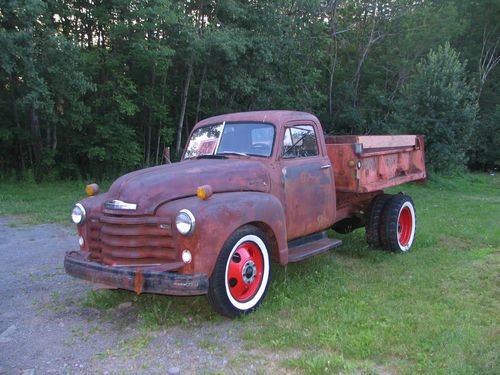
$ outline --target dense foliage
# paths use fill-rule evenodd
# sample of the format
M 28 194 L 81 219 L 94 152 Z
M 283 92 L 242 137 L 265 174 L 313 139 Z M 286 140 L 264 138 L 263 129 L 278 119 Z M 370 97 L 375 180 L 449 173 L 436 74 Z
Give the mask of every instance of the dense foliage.
M 164 148 L 168 146 L 178 155 L 194 122 L 205 117 L 226 112 L 262 109 L 290 109 L 308 111 L 318 115 L 328 133 L 351 133 L 424 132 L 429 146 L 429 160 L 436 169 L 448 172 L 467 164 L 475 168 L 491 168 L 500 165 L 499 145 L 500 62 L 500 0 L 384 0 L 316 0 L 282 1 L 196 0 L 187 2 L 174 0 L 3 0 L 0 9 L 0 174 L 8 175 L 14 172 L 20 177 L 33 173 L 37 181 L 46 177 L 109 176 L 138 167 L 161 163 Z
M 458 55 L 447 43 L 443 48 L 430 52 L 425 60 L 417 64 L 415 73 L 403 87 L 401 91 L 401 97 L 396 103 L 393 122 L 395 127 L 402 132 L 407 132 L 426 135 L 426 156 L 432 163 L 432 167 L 439 172 L 449 172 L 464 165 L 467 160 L 467 151 L 472 148 L 471 139 L 476 122 L 477 108 L 477 103 L 473 88 L 466 83 L 464 66 L 460 63 Z

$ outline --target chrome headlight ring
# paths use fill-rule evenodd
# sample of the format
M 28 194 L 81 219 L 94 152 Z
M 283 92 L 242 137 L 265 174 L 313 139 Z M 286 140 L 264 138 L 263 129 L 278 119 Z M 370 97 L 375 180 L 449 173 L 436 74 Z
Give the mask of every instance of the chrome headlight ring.
M 71 214 L 71 218 L 74 224 L 82 224 L 85 220 L 86 216 L 86 212 L 84 206 L 79 203 L 77 203 L 73 208 Z
M 195 223 L 196 221 L 194 216 L 191 211 L 190 211 L 186 209 L 181 209 L 178 213 L 176 217 L 176 227 L 179 233 L 185 236 L 189 235 L 194 231 L 195 227 Z

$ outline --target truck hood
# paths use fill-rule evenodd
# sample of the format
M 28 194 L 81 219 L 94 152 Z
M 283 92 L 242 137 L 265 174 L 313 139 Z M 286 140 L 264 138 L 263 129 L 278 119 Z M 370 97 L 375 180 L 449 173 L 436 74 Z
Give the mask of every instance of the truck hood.
M 124 202 L 137 204 L 137 210 L 111 210 L 126 215 L 153 214 L 160 205 L 173 200 L 196 195 L 197 186 L 210 185 L 215 193 L 237 191 L 249 191 L 270 192 L 270 179 L 264 163 L 252 160 L 218 159 L 201 159 L 199 160 L 191 160 L 134 171 L 119 178 L 113 183 L 107 195 L 107 200 L 119 200 Z

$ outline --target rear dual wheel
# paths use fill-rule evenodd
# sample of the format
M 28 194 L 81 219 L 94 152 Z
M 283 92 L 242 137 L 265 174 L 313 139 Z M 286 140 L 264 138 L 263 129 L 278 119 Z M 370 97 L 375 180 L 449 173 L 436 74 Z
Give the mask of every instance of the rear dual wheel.
M 271 263 L 270 258 L 270 247 L 263 232 L 259 229 L 249 225 L 236 230 L 228 239 L 224 245 L 219 255 L 213 272 L 209 282 L 208 300 L 216 311 L 231 318 L 254 311 L 262 301 L 269 287 Z
M 370 214 L 369 222 L 366 228 L 367 241 L 371 245 L 377 247 L 381 247 L 387 250 L 401 253 L 410 251 L 415 239 L 416 225 L 416 211 L 412 199 L 407 195 L 401 193 L 396 195 L 388 195 L 384 194 L 377 196 L 374 200 Z
M 387 194 L 380 194 L 375 197 L 372 202 L 369 215 L 368 222 L 365 228 L 366 232 L 366 240 L 370 246 L 375 247 L 381 247 L 382 243 L 380 234 L 381 222 L 384 209 L 387 203 L 392 197 L 391 195 Z
M 380 234 L 383 247 L 388 250 L 396 252 L 408 252 L 413 244 L 415 238 L 416 226 L 416 215 L 414 205 L 412 200 L 409 196 L 402 194 L 396 194 L 387 203 L 384 209 L 381 222 Z

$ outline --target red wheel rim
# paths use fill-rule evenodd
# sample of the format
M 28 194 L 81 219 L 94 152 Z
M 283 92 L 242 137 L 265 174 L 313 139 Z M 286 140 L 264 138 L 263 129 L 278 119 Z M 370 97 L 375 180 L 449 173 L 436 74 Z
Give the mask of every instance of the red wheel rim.
M 407 246 L 410 240 L 412 232 L 413 226 L 413 222 L 412 215 L 411 211 L 409 207 L 403 207 L 400 213 L 398 220 L 398 240 L 401 246 Z
M 258 290 L 263 278 L 263 256 L 258 246 L 252 242 L 244 242 L 236 249 L 232 255 L 228 265 L 227 279 L 226 281 L 232 296 L 237 302 L 244 302 L 252 298 Z

